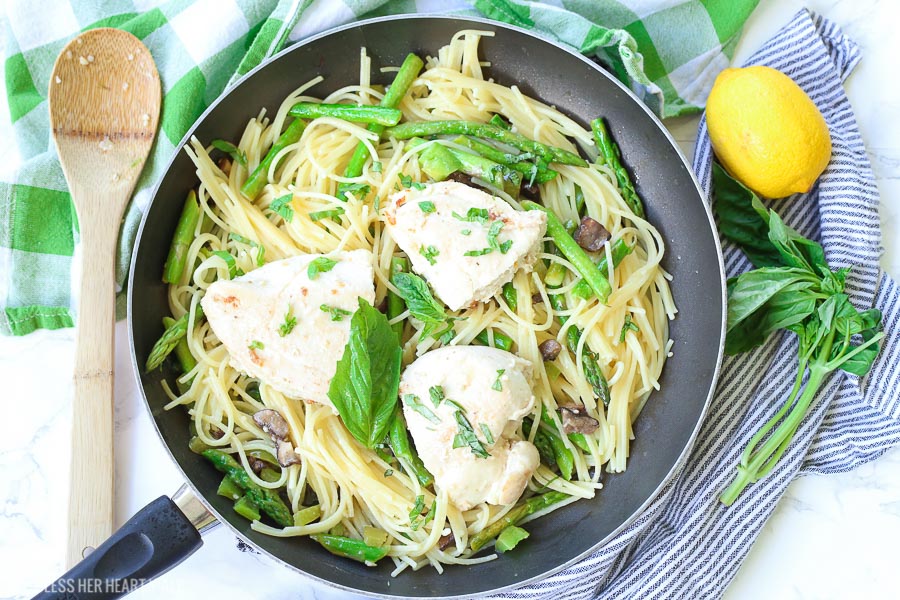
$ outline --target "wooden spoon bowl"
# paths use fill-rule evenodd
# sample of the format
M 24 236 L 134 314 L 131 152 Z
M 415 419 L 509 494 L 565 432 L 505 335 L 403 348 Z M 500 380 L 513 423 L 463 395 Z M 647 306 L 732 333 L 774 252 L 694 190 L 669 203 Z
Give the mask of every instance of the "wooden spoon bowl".
M 77 213 L 81 245 L 81 279 L 77 325 L 74 382 L 72 454 L 68 523 L 67 565 L 79 562 L 86 548 L 95 547 L 112 534 L 114 469 L 113 448 L 113 396 L 115 269 L 116 246 L 123 213 L 151 148 L 157 128 L 161 98 L 159 74 L 148 50 L 135 36 L 120 30 L 106 28 L 85 31 L 65 46 L 56 60 L 49 88 L 50 125 Z

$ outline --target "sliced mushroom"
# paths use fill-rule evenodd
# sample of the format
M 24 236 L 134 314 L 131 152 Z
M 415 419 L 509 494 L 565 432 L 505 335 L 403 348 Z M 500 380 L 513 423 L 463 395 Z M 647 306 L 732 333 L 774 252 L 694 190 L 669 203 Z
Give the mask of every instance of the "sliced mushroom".
M 590 251 L 599 251 L 610 238 L 610 233 L 603 225 L 591 217 L 585 216 L 582 219 L 573 236 L 578 245 L 584 249 Z
M 533 294 L 531 299 L 533 304 L 539 304 L 543 302 L 543 297 L 540 293 L 537 293 Z
M 277 460 L 282 467 L 287 467 L 294 464 L 300 464 L 301 460 L 300 456 L 296 454 L 293 446 L 288 440 L 279 440 L 277 443 Z
M 541 197 L 540 190 L 538 184 L 528 185 L 527 181 L 528 181 L 529 176 L 523 176 L 523 181 L 521 185 L 521 194 L 525 197 L 534 201 L 541 202 Z
M 232 167 L 232 161 L 225 157 L 221 157 L 217 162 L 218 167 L 226 176 L 229 175 Z
M 259 474 L 262 470 L 268 466 L 267 462 L 261 459 L 248 455 L 248 462 L 250 466 L 254 473 Z
M 293 464 L 299 464 L 301 460 L 300 456 L 295 453 L 293 445 L 288 441 L 289 429 L 288 423 L 277 411 L 270 409 L 264 409 L 254 414 L 253 418 L 257 425 L 263 429 L 263 431 L 269 434 L 276 445 L 278 463 L 283 467 L 287 467 Z
M 452 532 L 439 538 L 438 545 L 439 549 L 442 551 L 455 544 L 455 538 Z
M 554 339 L 548 339 L 541 343 L 539 347 L 543 360 L 548 362 L 556 359 L 559 355 L 563 347 Z
M 215 439 L 221 439 L 224 435 L 224 433 L 219 427 L 215 426 L 211 426 L 210 431 L 210 435 Z
M 287 438 L 289 434 L 289 426 L 285 419 L 276 411 L 272 409 L 264 409 L 255 413 L 253 416 L 254 421 L 262 430 L 270 435 L 275 440 L 282 440 Z
M 587 414 L 583 406 L 563 406 L 559 408 L 563 427 L 563 431 L 568 434 L 573 433 L 590 434 L 595 432 L 599 425 L 599 421 Z

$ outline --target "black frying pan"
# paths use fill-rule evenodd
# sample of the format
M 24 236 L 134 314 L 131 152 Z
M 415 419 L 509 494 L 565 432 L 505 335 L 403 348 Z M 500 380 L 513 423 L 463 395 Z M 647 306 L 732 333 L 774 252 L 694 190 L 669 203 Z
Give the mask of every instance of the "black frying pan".
M 254 70 L 206 111 L 187 134 L 157 188 L 138 235 L 129 284 L 129 320 L 133 361 L 149 410 L 163 442 L 190 485 L 209 510 L 248 544 L 292 569 L 347 590 L 394 597 L 461 597 L 502 590 L 544 577 L 575 562 L 608 541 L 636 517 L 660 489 L 691 445 L 712 393 L 719 368 L 724 334 L 724 271 L 714 223 L 689 166 L 660 122 L 620 83 L 589 60 L 527 31 L 485 20 L 452 17 L 404 16 L 369 20 L 333 30 L 293 46 Z M 660 390 L 652 395 L 634 427 L 636 438 L 625 474 L 606 476 L 604 489 L 592 500 L 578 502 L 529 524 L 531 536 L 528 547 L 474 567 L 449 566 L 441 576 L 429 567 L 391 579 L 389 561 L 374 569 L 330 554 L 308 538 L 274 538 L 251 531 L 249 523 L 233 511 L 232 502 L 215 494 L 222 476 L 209 463 L 189 450 L 190 420 L 185 410 L 163 411 L 167 399 L 159 383 L 166 377 L 171 382 L 177 374 L 164 370 L 147 374 L 140 368 L 161 331 L 161 318 L 168 314 L 166 287 L 161 281 L 162 269 L 186 192 L 198 184 L 194 166 L 181 148 L 192 135 L 202 140 L 238 138 L 248 120 L 264 105 L 271 113 L 298 84 L 321 74 L 326 79 L 309 93 L 321 95 L 358 80 L 358 49 L 364 45 L 372 59 L 372 78 L 386 84 L 392 75 L 380 75 L 379 66 L 399 65 L 409 51 L 431 56 L 457 32 L 468 27 L 496 32 L 481 41 L 481 55 L 492 64 L 487 74 L 503 84 L 517 84 L 525 93 L 557 107 L 584 125 L 599 114 L 606 117 L 646 206 L 649 218 L 661 231 L 668 246 L 664 266 L 674 277 L 672 288 L 680 312 L 670 327 L 675 352 L 664 368 Z M 189 555 L 202 543 L 192 521 L 165 496 L 144 509 L 67 577 L 154 577 Z

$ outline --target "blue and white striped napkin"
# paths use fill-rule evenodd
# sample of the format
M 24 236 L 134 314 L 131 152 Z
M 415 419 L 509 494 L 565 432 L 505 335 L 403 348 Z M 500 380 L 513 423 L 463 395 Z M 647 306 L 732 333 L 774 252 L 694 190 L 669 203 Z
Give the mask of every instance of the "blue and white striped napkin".
M 775 413 L 791 388 L 797 368 L 795 335 L 774 335 L 767 344 L 747 354 L 726 359 L 715 398 L 694 447 L 679 475 L 664 488 L 648 510 L 615 540 L 580 563 L 541 582 L 504 594 L 500 598 L 642 598 L 717 598 L 725 591 L 790 481 L 802 474 L 843 472 L 877 457 L 900 440 L 900 287 L 880 269 L 879 198 L 869 160 L 842 83 L 860 59 L 859 47 L 831 22 L 803 10 L 744 65 L 767 65 L 786 73 L 808 93 L 824 115 L 831 131 L 833 160 L 812 192 L 772 204 L 785 221 L 804 235 L 822 242 L 831 267 L 853 266 L 846 289 L 858 308 L 879 307 L 883 312 L 884 346 L 869 375 L 862 380 L 838 371 L 824 384 L 815 404 L 773 474 L 747 489 L 730 509 L 718 503 L 718 497 L 734 475 L 739 456 L 755 431 Z M 694 168 L 708 197 L 713 156 L 704 119 L 700 125 Z M 726 271 L 731 277 L 752 267 L 735 245 L 725 243 Z

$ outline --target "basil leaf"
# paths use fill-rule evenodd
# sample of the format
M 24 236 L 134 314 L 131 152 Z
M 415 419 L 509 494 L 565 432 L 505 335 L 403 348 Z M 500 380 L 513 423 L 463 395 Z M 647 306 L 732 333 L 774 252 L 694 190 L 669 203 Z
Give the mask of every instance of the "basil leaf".
M 421 415 L 432 423 L 437 424 L 441 424 L 441 419 L 437 415 L 421 402 L 417 396 L 413 394 L 405 394 L 403 397 L 403 403 L 408 406 L 413 410 Z
M 456 410 L 455 417 L 458 427 L 459 433 L 455 436 L 453 446 L 454 448 L 459 447 L 457 442 L 461 442 L 469 447 L 473 454 L 480 458 L 488 458 L 490 455 L 486 450 L 481 442 L 477 437 L 470 423 L 462 411 Z
M 421 277 L 410 273 L 399 272 L 392 275 L 391 282 L 398 288 L 399 294 L 404 300 L 412 316 L 426 324 L 441 324 L 447 320 L 447 316 L 442 305 L 433 297 L 427 284 Z
M 427 247 L 423 246 L 420 246 L 419 253 L 426 258 L 430 265 L 436 264 L 436 257 L 440 254 L 436 247 L 432 245 L 428 245 Z
M 350 199 L 349 193 L 353 192 L 355 196 L 361 199 L 366 197 L 370 192 L 371 188 L 370 185 L 362 183 L 355 183 L 351 184 L 344 184 L 342 187 L 342 191 L 343 195 L 346 200 Z
M 436 207 L 432 201 L 422 201 L 418 203 L 418 204 L 423 213 L 432 213 L 436 211 Z
M 288 309 L 286 313 L 284 318 L 284 322 L 279 326 L 279 333 L 280 337 L 285 337 L 292 332 L 295 327 L 297 323 L 297 318 L 293 314 L 292 306 L 288 306 Z
M 332 321 L 342 321 L 344 317 L 354 314 L 347 310 L 325 304 L 321 304 L 319 309 L 330 314 Z
M 247 167 L 247 161 L 246 154 L 235 145 L 227 141 L 219 139 L 211 141 L 211 145 L 215 148 L 227 153 L 231 156 L 233 160 L 237 162 L 243 167 Z
M 329 385 L 328 396 L 339 413 L 347 429 L 360 443 L 371 449 L 383 441 L 391 424 L 397 404 L 402 350 L 396 335 L 391 328 L 385 315 L 360 297 L 358 309 L 353 315 L 350 322 L 350 335 L 342 357 L 337 364 L 335 375 Z
M 320 273 L 324 273 L 330 271 L 338 262 L 334 260 L 323 256 L 315 259 L 310 262 L 307 269 L 307 275 L 310 280 L 315 280 Z
M 768 224 L 753 207 L 753 199 L 757 198 L 753 192 L 729 175 L 717 162 L 713 162 L 713 182 L 714 198 L 713 209 L 719 223 L 719 229 L 724 237 L 738 245 L 756 267 L 783 266 L 780 254 L 768 238 Z

